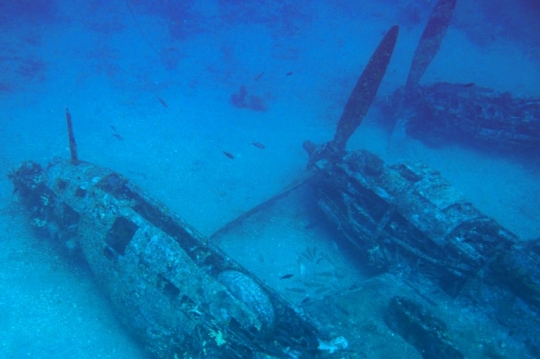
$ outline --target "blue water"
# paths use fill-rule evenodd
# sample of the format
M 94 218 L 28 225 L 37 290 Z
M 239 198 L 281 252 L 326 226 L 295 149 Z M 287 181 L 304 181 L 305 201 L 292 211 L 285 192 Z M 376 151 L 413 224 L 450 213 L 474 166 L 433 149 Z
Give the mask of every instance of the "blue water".
M 405 82 L 411 59 L 434 2 L 405 0 L 362 2 L 349 0 L 293 1 L 216 1 L 115 0 L 109 1 L 1 0 L 0 5 L 0 169 L 3 174 L 23 160 L 46 161 L 70 156 L 64 119 L 67 107 L 72 115 L 80 158 L 123 173 L 207 236 L 304 175 L 307 157 L 301 143 L 308 139 L 318 143 L 330 140 L 349 94 L 377 44 L 392 25 L 401 25 L 395 52 L 375 102 L 381 103 Z M 11 184 L 4 175 L 0 180 L 0 213 L 2 249 L 0 275 L 0 356 L 10 358 L 141 358 L 145 355 L 115 320 L 105 300 L 93 286 L 82 268 L 79 272 L 54 255 L 54 250 L 33 237 L 14 201 Z M 439 53 L 421 81 L 425 84 L 436 82 L 472 83 L 522 97 L 540 98 L 540 3 L 536 0 L 459 2 Z M 438 170 L 481 210 L 521 237 L 529 239 L 540 236 L 540 177 L 537 162 L 451 145 L 433 149 L 411 138 L 392 144 L 375 105 L 349 143 L 349 149 L 368 148 L 390 163 L 406 160 L 422 160 Z M 234 95 L 244 94 L 235 102 Z

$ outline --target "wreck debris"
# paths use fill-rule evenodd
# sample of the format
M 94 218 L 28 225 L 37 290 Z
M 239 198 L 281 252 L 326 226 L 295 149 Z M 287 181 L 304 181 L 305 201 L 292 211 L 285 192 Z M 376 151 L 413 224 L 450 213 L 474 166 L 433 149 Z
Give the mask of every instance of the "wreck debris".
M 365 261 L 375 270 L 430 283 L 428 288 L 440 289 L 464 307 L 474 306 L 476 310 L 503 318 L 505 328 L 520 340 L 523 348 L 533 354 L 540 352 L 540 273 L 540 239 L 524 247 L 522 240 L 474 207 L 436 171 L 421 163 L 400 163 L 390 166 L 376 155 L 364 150 L 345 152 L 346 144 L 367 110 L 363 104 L 370 103 L 368 95 L 355 89 L 339 124 L 333 141 L 319 147 L 308 141 L 303 144 L 309 156 L 308 167 L 314 170 L 313 184 L 318 194 L 319 207 L 347 240 L 355 246 Z M 538 101 L 516 100 L 507 95 L 490 102 L 488 91 L 473 85 L 436 85 L 437 91 L 430 91 L 417 83 L 436 53 L 448 24 L 455 1 L 440 0 L 432 16 L 442 16 L 442 22 L 430 21 L 413 62 L 407 86 L 399 92 L 400 97 L 391 106 L 398 120 L 412 128 L 417 123 L 425 124 L 440 116 L 442 122 L 441 131 L 452 127 L 464 129 L 477 138 L 479 133 L 491 138 L 504 139 L 504 144 L 520 142 L 538 148 L 540 128 L 532 127 L 538 124 Z M 464 358 L 463 354 L 450 339 L 443 321 L 434 317 L 426 306 L 406 297 L 397 296 L 391 300 L 387 312 L 387 325 L 414 345 L 427 358 Z M 515 121 L 509 121 L 508 134 L 499 134 L 509 112 Z M 435 104 L 415 117 L 414 110 L 426 108 L 425 102 Z M 478 122 L 484 111 L 492 121 Z M 345 113 L 362 115 L 348 117 Z M 412 108 L 413 114 L 404 115 Z
M 520 98 L 509 94 L 478 86 L 472 82 L 464 84 L 454 84 L 442 82 L 427 86 L 420 86 L 419 82 L 439 50 L 451 19 L 456 0 L 439 0 L 432 13 L 417 47 L 410 69 L 405 87 L 397 90 L 383 106 L 384 111 L 389 119 L 395 124 L 392 130 L 391 140 L 408 135 L 417 138 L 430 145 L 438 146 L 444 143 L 455 142 L 478 148 L 487 148 L 513 152 L 537 154 L 540 149 L 540 98 Z
M 418 267 L 418 262 L 422 263 L 423 272 L 429 273 L 432 280 L 440 284 L 452 297 L 458 294 L 465 283 L 479 271 L 495 253 L 509 248 L 516 242 L 517 237 L 480 212 L 434 170 L 420 163 L 387 166 L 379 157 L 365 150 L 348 153 L 340 163 L 334 163 L 331 174 L 322 172 L 316 184 L 319 195 L 319 206 L 331 221 L 335 223 L 354 246 L 358 248 L 372 267 L 381 270 L 389 270 L 395 265 L 406 263 L 412 268 Z
M 512 332 L 514 340 L 519 340 L 524 349 L 536 354 L 540 348 L 540 239 L 527 243 L 478 210 L 469 202 L 436 171 L 421 163 L 400 163 L 388 166 L 376 155 L 364 150 L 347 153 L 339 162 L 316 167 L 317 173 L 311 182 L 317 192 L 319 207 L 345 238 L 357 248 L 362 261 L 379 273 L 389 272 L 417 283 L 426 283 L 424 288 L 443 292 L 465 308 L 470 308 L 483 313 L 494 313 L 502 330 Z M 438 334 L 440 328 L 432 325 L 431 315 L 421 315 L 426 309 L 425 304 L 407 305 L 409 298 L 394 300 L 389 310 L 394 318 L 391 328 L 408 339 L 429 341 L 429 347 L 432 352 L 427 358 L 463 358 L 461 352 Z M 430 304 L 434 302 L 418 289 L 415 296 Z M 415 338 L 410 338 L 411 326 L 416 328 Z M 417 346 L 418 351 L 426 351 L 422 346 Z
M 36 223 L 36 231 L 71 249 L 68 254 L 82 256 L 112 303 L 119 318 L 153 356 L 159 358 L 190 357 L 241 358 L 250 358 L 264 354 L 283 358 L 290 351 L 314 358 L 318 357 L 318 338 L 328 340 L 308 318 L 302 317 L 274 291 L 210 243 L 194 229 L 151 198 L 124 177 L 114 171 L 87 163 L 58 160 L 44 168 L 34 162 L 26 162 L 9 174 L 23 205 L 29 209 L 32 223 Z M 50 228 L 55 228 L 53 237 Z
M 447 331 L 446 324 L 422 305 L 408 298 L 396 296 L 391 299 L 385 318 L 387 325 L 394 331 L 398 333 L 421 352 L 424 359 L 461 359 L 466 358 L 456 347 Z
M 30 210 L 33 223 L 38 233 L 50 235 L 53 240 L 77 248 L 93 270 L 127 327 L 134 331 L 151 353 L 160 358 L 201 356 L 213 358 L 276 357 L 320 357 L 319 349 L 330 353 L 349 347 L 345 338 L 320 338 L 319 330 L 309 317 L 301 315 L 265 284 L 225 255 L 194 230 L 117 173 L 84 162 L 78 163 L 76 147 L 71 162 L 57 161 L 45 168 L 28 161 L 9 174 L 22 201 Z M 368 110 L 384 73 L 370 71 L 368 81 L 359 81 L 345 108 L 333 141 L 319 148 L 311 143 L 306 144 L 314 174 L 313 181 L 319 193 L 321 208 L 375 269 L 401 274 L 406 271 L 418 277 L 425 276 L 458 300 L 475 299 L 475 305 L 487 308 L 517 335 L 529 335 L 528 346 L 538 350 L 538 314 L 540 303 L 539 246 L 537 240 L 524 247 L 519 239 L 473 207 L 435 171 L 421 164 L 400 164 L 389 166 L 368 151 L 345 152 L 346 144 Z M 391 299 L 387 314 L 387 325 L 408 340 L 427 358 L 464 358 L 451 339 L 445 324 L 422 305 L 409 298 L 398 296 Z M 327 290 L 325 284 L 336 272 L 328 270 L 312 271 L 313 279 L 284 290 L 302 294 L 301 305 Z M 316 247 L 308 247 L 299 263 L 300 275 L 306 276 L 306 261 L 314 268 L 327 264 Z M 396 26 L 387 35 L 379 47 L 393 48 L 398 31 Z M 391 53 L 386 51 L 379 58 L 386 69 Z M 466 90 L 477 86 L 460 86 Z M 54 236 L 48 228 L 55 228 Z M 65 112 L 70 124 L 71 116 Z
M 384 105 L 384 113 L 390 118 L 398 118 L 403 124 L 407 134 L 430 145 L 436 145 L 452 142 L 476 148 L 488 148 L 511 152 L 535 154 L 540 151 L 540 98 L 520 98 L 507 93 L 498 92 L 492 89 L 475 86 L 465 86 L 460 84 L 442 83 L 437 83 L 429 86 L 418 86 L 413 90 L 407 92 L 403 89 L 398 89 L 390 98 L 389 102 Z

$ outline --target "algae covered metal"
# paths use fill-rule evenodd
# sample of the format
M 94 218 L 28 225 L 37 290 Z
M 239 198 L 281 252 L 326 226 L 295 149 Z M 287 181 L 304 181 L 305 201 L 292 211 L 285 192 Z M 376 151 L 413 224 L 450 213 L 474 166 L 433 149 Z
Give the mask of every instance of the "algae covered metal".
M 465 357 L 447 335 L 447 326 L 433 315 L 431 308 L 439 306 L 430 294 L 441 291 L 461 306 L 462 310 L 473 310 L 494 316 L 499 324 L 531 353 L 540 353 L 540 239 L 527 242 L 504 228 L 493 219 L 482 213 L 436 171 L 422 163 L 400 163 L 388 166 L 376 155 L 364 150 L 348 152 L 340 161 L 317 158 L 312 165 L 316 173 L 311 183 L 316 190 L 319 207 L 345 238 L 358 249 L 359 260 L 374 269 L 376 273 L 392 273 L 414 289 L 415 295 L 407 297 L 397 296 L 390 301 L 385 318 L 387 325 L 422 352 L 424 358 L 440 358 L 457 359 Z
M 436 83 L 428 86 L 418 86 L 410 91 L 400 87 L 383 107 L 387 116 L 404 122 L 404 128 L 408 135 L 419 139 L 431 145 L 438 145 L 450 142 L 464 143 L 470 146 L 537 155 L 540 150 L 540 98 L 519 97 L 512 94 L 478 86 L 473 83 L 464 84 Z
M 32 223 L 40 232 L 65 245 L 73 255 L 81 254 L 113 304 L 120 319 L 140 340 L 149 352 L 158 358 L 243 358 L 266 357 L 318 357 L 318 330 L 307 318 L 303 318 L 271 289 L 207 241 L 197 231 L 170 212 L 167 208 L 153 200 L 128 180 L 116 172 L 84 162 L 62 161 L 51 163 L 45 168 L 34 162 L 26 162 L 9 174 L 23 204 L 30 210 Z
M 380 270 L 387 270 L 406 261 L 408 266 L 420 268 L 427 272 L 443 286 L 448 293 L 456 295 L 466 281 L 484 266 L 495 254 L 508 249 L 517 241 L 517 237 L 500 226 L 497 222 L 483 214 L 465 199 L 463 195 L 442 178 L 440 173 L 421 163 L 404 163 L 388 166 L 376 155 L 364 150 L 349 152 L 339 163 L 319 162 L 321 172 L 316 185 L 319 195 L 319 204 L 324 213 L 339 227 L 341 232 L 365 255 L 370 265 Z

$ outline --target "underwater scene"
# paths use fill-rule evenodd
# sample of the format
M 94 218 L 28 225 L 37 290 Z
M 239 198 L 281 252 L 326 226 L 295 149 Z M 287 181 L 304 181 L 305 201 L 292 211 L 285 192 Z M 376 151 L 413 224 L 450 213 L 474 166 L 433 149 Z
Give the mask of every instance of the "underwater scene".
M 0 2 L 0 310 L 0 358 L 120 358 L 149 359 L 214 358 L 481 359 L 540 358 L 540 2 L 536 0 L 387 0 L 375 1 L 331 0 L 184 0 L 5 0 Z

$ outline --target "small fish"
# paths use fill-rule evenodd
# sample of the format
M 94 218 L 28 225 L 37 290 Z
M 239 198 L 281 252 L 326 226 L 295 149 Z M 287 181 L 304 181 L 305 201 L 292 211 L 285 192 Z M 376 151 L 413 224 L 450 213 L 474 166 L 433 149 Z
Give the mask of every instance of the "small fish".
M 293 277 L 295 275 L 293 274 L 286 274 L 282 276 L 281 275 L 280 279 L 288 279 Z
M 302 300 L 300 304 L 302 305 L 306 303 L 310 300 L 310 299 L 309 295 L 308 297 L 306 297 Z
M 256 81 L 257 81 L 263 76 L 264 72 L 263 70 L 262 72 L 253 79 Z
M 257 142 L 252 142 L 252 145 L 260 149 L 265 149 L 265 145 L 261 143 Z
M 113 136 L 119 140 L 124 140 L 124 137 L 120 134 L 118 132 L 115 127 L 116 126 L 110 125 L 110 127 L 112 130 L 113 131 L 112 136 Z
M 471 83 L 464 84 L 463 86 L 467 88 L 475 86 L 475 83 L 471 82 Z
M 162 105 L 166 108 L 168 108 L 168 105 L 167 104 L 162 98 L 158 97 L 157 98 Z
M 288 72 L 287 71 L 286 76 L 290 76 L 294 73 L 292 72 Z
M 225 156 L 231 159 L 234 159 L 234 157 L 231 153 L 224 151 L 222 151 Z

